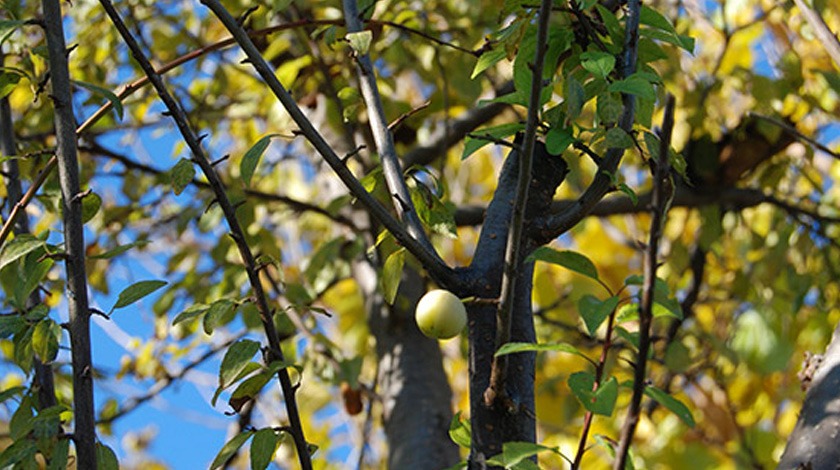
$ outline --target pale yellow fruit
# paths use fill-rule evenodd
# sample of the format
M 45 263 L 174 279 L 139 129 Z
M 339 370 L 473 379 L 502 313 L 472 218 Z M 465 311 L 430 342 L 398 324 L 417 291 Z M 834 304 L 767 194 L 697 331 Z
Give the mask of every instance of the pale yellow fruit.
M 465 326 L 467 321 L 466 309 L 458 297 L 446 290 L 438 289 L 428 292 L 420 299 L 416 307 L 415 315 L 416 323 L 423 334 L 433 339 L 449 339 L 459 334 Z

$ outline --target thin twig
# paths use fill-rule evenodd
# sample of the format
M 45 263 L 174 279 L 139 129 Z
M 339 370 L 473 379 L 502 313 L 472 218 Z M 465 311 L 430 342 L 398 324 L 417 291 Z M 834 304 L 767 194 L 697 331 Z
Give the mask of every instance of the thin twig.
M 161 392 L 185 377 L 190 371 L 204 363 L 214 355 L 224 350 L 236 341 L 242 338 L 246 335 L 247 331 L 237 334 L 230 338 L 219 344 L 212 346 L 198 357 L 187 364 L 176 373 L 172 374 L 167 373 L 164 377 L 151 386 L 146 392 L 138 396 L 130 397 L 122 399 L 122 404 L 116 412 L 98 421 L 97 424 L 108 424 L 130 413 L 146 402 L 159 396 Z
M 646 387 L 646 369 L 648 352 L 651 345 L 650 328 L 652 322 L 655 285 L 659 246 L 673 189 L 673 183 L 670 176 L 669 154 L 674 121 L 674 97 L 668 94 L 665 110 L 659 155 L 655 170 L 650 234 L 644 257 L 644 277 L 639 315 L 639 346 L 636 360 L 633 387 L 633 394 L 616 452 L 614 470 L 624 470 L 630 447 L 639 419 L 642 398 Z
M 748 115 L 771 123 L 777 126 L 813 147 L 823 152 L 836 159 L 840 159 L 840 153 L 834 151 L 811 137 L 807 136 L 800 132 L 793 126 L 779 119 L 753 112 L 750 112 Z
M 248 62 L 252 65 L 284 107 L 298 126 L 301 132 L 324 159 L 349 190 L 379 223 L 387 229 L 395 238 L 400 243 L 422 263 L 432 277 L 440 284 L 451 288 L 457 285 L 458 280 L 454 273 L 433 250 L 407 232 L 400 222 L 394 218 L 388 210 L 367 191 L 304 114 L 294 99 L 276 77 L 274 69 L 269 66 L 249 37 L 247 33 L 236 21 L 219 0 L 201 0 L 220 20 L 234 37 L 248 58 Z
M 193 160 L 201 168 L 213 190 L 217 202 L 221 207 L 230 230 L 230 234 L 240 253 L 253 293 L 268 343 L 267 361 L 286 363 L 273 320 L 273 313 L 269 306 L 254 258 L 243 231 L 236 217 L 235 208 L 227 196 L 224 186 L 213 168 L 210 160 L 200 144 L 200 140 L 190 125 L 186 114 L 179 102 L 175 100 L 119 15 L 110 0 L 99 0 L 134 57 L 145 73 L 173 119 L 193 155 Z M 295 396 L 295 388 L 292 383 L 287 368 L 283 367 L 277 373 L 285 401 L 285 406 L 301 467 L 305 470 L 312 469 L 309 447 L 305 439 Z
M 73 436 L 78 468 L 97 469 L 96 434 L 90 330 L 90 317 L 85 266 L 85 247 L 82 216 L 82 199 L 77 197 L 80 193 L 80 186 L 72 95 L 60 0 L 43 0 L 44 27 L 47 45 L 56 135 L 56 156 L 62 196 L 63 215 L 67 302 L 69 314 L 68 329 L 70 338 L 73 373 L 74 431 Z
M 515 286 L 521 273 L 521 263 L 522 239 L 525 221 L 525 209 L 532 178 L 532 169 L 537 127 L 539 123 L 540 100 L 543 87 L 542 77 L 544 65 L 552 0 L 542 0 L 538 14 L 539 18 L 534 61 L 531 68 L 532 76 L 528 111 L 522 151 L 519 156 L 516 192 L 506 244 L 504 266 L 499 303 L 496 318 L 495 350 L 497 350 L 510 341 L 513 315 L 514 311 Z M 509 355 L 493 357 L 489 383 L 483 397 L 486 406 L 491 406 L 499 399 L 506 399 L 505 386 Z

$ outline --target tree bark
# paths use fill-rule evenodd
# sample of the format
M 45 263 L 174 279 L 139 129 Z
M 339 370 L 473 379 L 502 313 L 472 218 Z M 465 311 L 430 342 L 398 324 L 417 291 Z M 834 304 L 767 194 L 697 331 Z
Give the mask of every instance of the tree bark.
M 840 460 L 840 447 L 837 442 L 840 435 L 840 371 L 840 324 L 838 324 L 823 357 L 812 378 L 799 417 L 777 468 L 781 470 L 811 470 L 836 469 Z
M 369 264 L 356 266 L 356 276 L 366 294 L 370 329 L 376 340 L 376 350 L 379 361 L 378 394 L 382 399 L 384 428 L 389 449 L 388 468 L 399 469 L 438 469 L 450 467 L 459 461 L 459 450 L 447 434 L 452 415 L 452 392 L 443 368 L 441 351 L 437 341 L 425 337 L 416 326 L 413 313 L 417 302 L 426 290 L 420 274 L 410 267 L 406 268 L 393 306 L 386 305 L 376 286 L 376 276 Z
M 472 441 L 469 468 L 485 468 L 487 459 L 502 451 L 502 443 L 513 441 L 535 442 L 535 400 L 534 395 L 535 353 L 511 354 L 502 398 L 487 406 L 484 401 L 484 393 L 489 384 L 492 359 L 497 347 L 495 343 L 497 304 L 490 302 L 478 302 L 468 305 L 470 388 L 470 402 Z M 469 287 L 459 295 L 472 295 L 484 299 L 497 299 L 500 292 L 508 223 L 512 213 L 517 180 L 519 151 L 514 149 L 509 155 L 502 169 L 498 185 L 488 209 L 473 261 L 469 267 L 460 273 Z M 530 223 L 536 217 L 548 211 L 554 194 L 566 175 L 568 165 L 559 157 L 550 156 L 542 142 L 537 142 L 535 147 L 531 183 L 526 209 L 525 233 L 529 233 Z M 511 342 L 536 342 L 531 301 L 533 263 L 524 263 L 516 281 L 511 336 Z M 521 247 L 520 259 L 524 259 L 537 245 L 533 240 L 525 238 Z

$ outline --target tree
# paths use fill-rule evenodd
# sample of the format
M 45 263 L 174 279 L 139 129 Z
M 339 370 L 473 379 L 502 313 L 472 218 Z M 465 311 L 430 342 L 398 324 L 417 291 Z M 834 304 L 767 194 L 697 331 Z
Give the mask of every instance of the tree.
M 796 358 L 824 347 L 837 322 L 837 160 L 828 142 L 836 136 L 838 73 L 837 13 L 824 5 L 693 4 L 594 2 L 342 2 L 149 2 L 65 4 L 44 0 L 43 6 L 11 2 L 3 7 L 2 141 L 7 210 L 0 242 L 0 277 L 5 311 L 0 319 L 4 358 L 15 369 L 2 386 L 8 432 L 0 467 L 65 466 L 70 456 L 79 468 L 152 465 L 141 444 L 131 452 L 114 446 L 112 425 L 203 368 L 219 375 L 208 401 L 230 413 L 227 442 L 206 457 L 211 467 L 252 466 L 342 467 L 324 416 L 358 416 L 357 464 L 406 468 L 486 467 L 529 468 L 578 468 L 771 466 L 780 458 L 809 380 L 814 380 L 781 466 L 790 469 L 835 460 L 826 445 L 802 451 L 837 396 L 831 381 L 834 346 L 796 381 Z M 449 289 L 465 302 L 469 325 L 462 339 L 441 344 L 420 334 L 412 316 L 419 297 L 434 287 Z M 148 311 L 149 334 L 127 346 L 116 373 L 91 351 L 91 323 L 119 326 Z M 126 401 L 101 386 L 125 380 L 149 387 Z M 376 446 L 381 428 L 388 452 Z

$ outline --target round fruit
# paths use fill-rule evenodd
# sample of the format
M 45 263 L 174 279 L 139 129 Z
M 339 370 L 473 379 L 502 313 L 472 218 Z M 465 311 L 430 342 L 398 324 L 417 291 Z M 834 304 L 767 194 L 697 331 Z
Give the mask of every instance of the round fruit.
M 417 325 L 423 334 L 431 338 L 440 339 L 449 339 L 459 334 L 465 326 L 467 321 L 466 309 L 458 297 L 446 290 L 438 289 L 427 292 L 420 300 L 416 307 L 415 317 Z

